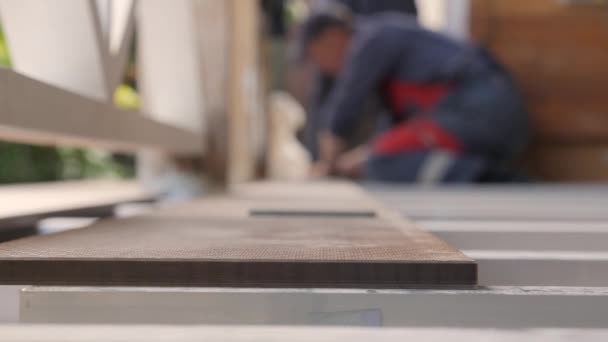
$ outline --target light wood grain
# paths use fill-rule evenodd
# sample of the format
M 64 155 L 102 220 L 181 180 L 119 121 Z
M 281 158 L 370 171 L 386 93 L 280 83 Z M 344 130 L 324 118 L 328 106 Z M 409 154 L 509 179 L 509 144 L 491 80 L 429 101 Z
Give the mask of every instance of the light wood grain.
M 259 5 L 255 1 L 227 0 L 228 27 L 228 101 L 226 105 L 228 116 L 228 125 L 229 181 L 240 183 L 256 179 L 258 168 L 261 164 L 266 143 L 267 107 L 266 103 L 267 97 L 264 81 L 264 74 L 261 68 L 261 17 Z

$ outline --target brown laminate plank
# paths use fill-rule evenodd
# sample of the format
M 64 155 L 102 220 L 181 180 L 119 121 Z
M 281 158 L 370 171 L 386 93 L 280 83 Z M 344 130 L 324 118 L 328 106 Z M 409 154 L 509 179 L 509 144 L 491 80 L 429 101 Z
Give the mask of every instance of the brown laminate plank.
M 461 253 L 430 234 L 422 231 L 375 204 L 361 193 L 358 199 L 361 208 L 367 207 L 378 213 L 377 217 L 323 216 L 249 216 L 252 209 L 276 207 L 279 202 L 260 199 L 231 197 L 202 200 L 174 209 L 165 210 L 149 216 L 101 222 L 89 228 L 52 235 L 20 240 L 0 245 L 0 283 L 10 284 L 59 285 L 192 286 L 263 287 L 384 288 L 476 285 L 477 265 Z M 313 198 L 283 202 L 293 210 L 316 208 Z M 331 206 L 315 204 L 318 211 L 331 210 Z

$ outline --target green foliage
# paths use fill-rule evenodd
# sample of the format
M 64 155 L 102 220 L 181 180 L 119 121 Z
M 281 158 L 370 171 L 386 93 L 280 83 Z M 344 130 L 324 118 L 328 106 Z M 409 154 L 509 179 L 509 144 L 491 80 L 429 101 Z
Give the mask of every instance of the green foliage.
M 127 156 L 116 157 L 107 152 L 72 148 L 58 148 L 35 146 L 4 142 L 0 142 L 0 184 L 7 184 L 41 182 L 98 178 L 129 178 L 134 177 L 134 158 Z
M 130 178 L 134 176 L 134 158 L 127 156 L 115 156 L 106 152 L 73 148 L 61 148 L 27 145 L 0 141 L 0 184 L 7 184 L 41 182 L 108 177 L 119 178 Z M 118 88 L 115 95 L 116 104 L 122 108 L 135 109 L 139 107 L 139 97 L 133 88 L 123 85 Z M 11 68 L 11 60 L 4 36 L 0 29 L 0 66 Z
M 11 65 L 11 61 L 10 57 L 5 40 L 4 36 L 1 30 L 0 31 L 0 66 L 10 67 Z
M 77 149 L 75 148 L 58 148 L 57 150 L 60 156 L 63 170 L 61 180 L 99 178 L 127 178 L 135 176 L 133 170 L 127 165 L 117 162 L 112 154 L 102 151 Z
M 4 184 L 30 182 L 34 182 L 53 181 L 61 179 L 63 170 L 61 155 L 54 149 L 45 147 L 31 146 L 4 142 L 0 142 L 0 183 Z

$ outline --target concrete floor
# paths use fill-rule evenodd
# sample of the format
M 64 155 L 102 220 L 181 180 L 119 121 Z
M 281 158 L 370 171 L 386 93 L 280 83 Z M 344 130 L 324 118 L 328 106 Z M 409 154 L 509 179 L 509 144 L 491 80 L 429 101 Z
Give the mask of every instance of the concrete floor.
M 8 286 L 0 286 L 0 324 L 13 323 L 17 323 L 19 320 L 19 293 L 20 287 Z

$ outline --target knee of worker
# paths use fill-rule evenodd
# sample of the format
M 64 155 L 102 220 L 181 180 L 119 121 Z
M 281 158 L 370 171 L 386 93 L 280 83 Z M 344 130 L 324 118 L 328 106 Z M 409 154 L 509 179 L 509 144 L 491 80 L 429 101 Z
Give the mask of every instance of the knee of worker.
M 502 159 L 511 159 L 521 152 L 528 142 L 530 137 L 530 130 L 529 117 L 522 99 L 517 90 L 505 81 L 490 82 L 489 87 L 473 87 L 464 92 L 457 101 L 448 102 L 438 110 L 435 116 L 439 124 L 443 126 L 461 140 L 465 150 L 469 153 L 495 157 Z
M 463 123 L 454 130 L 455 135 L 461 140 L 465 152 L 472 154 L 479 155 L 498 160 L 510 160 L 516 158 L 524 149 L 530 140 L 529 127 L 526 121 L 522 120 L 524 113 L 517 111 L 511 111 L 504 113 L 489 112 L 480 114 L 480 117 L 469 119 L 472 121 Z
M 374 154 L 370 157 L 366 166 L 365 174 L 365 178 L 372 181 L 429 184 L 452 183 L 468 183 L 477 181 L 483 174 L 487 166 L 485 162 L 482 158 L 475 156 L 456 156 L 450 152 L 439 150 L 434 150 L 430 151 L 410 152 L 390 155 L 382 154 Z

